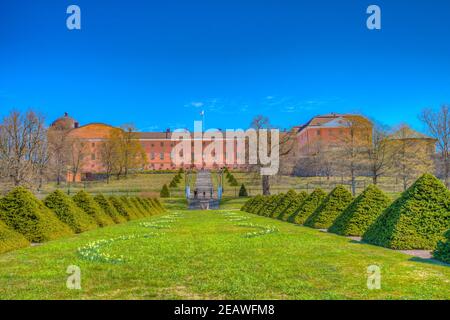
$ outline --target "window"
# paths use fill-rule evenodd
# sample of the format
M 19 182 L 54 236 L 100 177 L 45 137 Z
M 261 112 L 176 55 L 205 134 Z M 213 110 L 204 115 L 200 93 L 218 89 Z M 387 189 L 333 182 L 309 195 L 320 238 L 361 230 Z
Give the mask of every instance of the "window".
M 150 155 L 151 160 L 154 160 L 155 158 L 155 152 L 151 152 Z
M 163 147 L 164 147 L 164 142 L 160 142 L 160 146 Z
M 164 154 L 162 151 L 160 154 L 160 160 L 164 160 Z
M 96 158 L 95 153 L 92 153 L 91 156 L 91 160 L 95 160 Z
M 95 142 L 93 142 L 92 145 L 93 149 L 95 146 Z
M 319 128 L 317 131 L 317 136 L 320 136 L 321 135 L 321 131 Z

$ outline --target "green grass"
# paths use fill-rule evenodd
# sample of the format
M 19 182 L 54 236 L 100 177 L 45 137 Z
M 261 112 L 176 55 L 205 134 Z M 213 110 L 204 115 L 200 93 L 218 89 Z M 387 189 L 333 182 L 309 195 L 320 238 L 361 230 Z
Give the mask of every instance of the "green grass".
M 230 209 L 215 211 L 181 211 L 184 199 L 170 199 L 164 202 L 171 210 L 165 214 L 86 232 L 75 236 L 46 243 L 41 246 L 26 248 L 0 255 L 0 299 L 7 299 L 450 299 L 450 266 L 418 259 L 387 249 L 354 242 L 344 237 L 326 233 L 276 220 L 240 212 L 233 208 L 240 204 L 237 200 L 224 201 L 224 205 Z M 80 257 L 76 250 L 94 241 L 105 239 L 116 239 L 122 236 L 133 236 L 137 238 L 112 242 L 101 248 L 101 253 L 108 254 L 112 257 L 124 256 L 124 261 L 116 263 L 88 261 Z M 367 290 L 367 269 L 368 265 L 379 265 L 382 273 L 381 290 Z M 66 270 L 70 264 L 81 267 L 81 291 L 66 289 L 67 276 Z M 277 232 L 255 237 L 246 237 L 247 233 L 255 232 L 274 227 Z M 170 215 L 174 212 L 181 212 L 183 216 L 174 221 L 163 221 L 160 217 Z M 142 222 L 146 222 L 147 227 L 141 226 Z

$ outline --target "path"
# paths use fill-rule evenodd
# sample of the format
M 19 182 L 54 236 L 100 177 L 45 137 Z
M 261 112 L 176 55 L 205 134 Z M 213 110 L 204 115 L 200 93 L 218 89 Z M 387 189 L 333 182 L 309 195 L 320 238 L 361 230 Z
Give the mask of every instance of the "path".
M 202 170 L 197 173 L 196 184 L 194 191 L 191 195 L 190 199 L 188 199 L 189 205 L 189 209 L 219 209 L 219 201 L 215 195 L 211 177 L 211 172 L 206 170 Z

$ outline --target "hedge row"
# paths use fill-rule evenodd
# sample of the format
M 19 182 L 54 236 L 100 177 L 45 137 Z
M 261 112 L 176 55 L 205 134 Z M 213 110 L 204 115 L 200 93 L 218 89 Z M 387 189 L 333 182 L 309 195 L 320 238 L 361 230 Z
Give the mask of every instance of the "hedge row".
M 450 192 L 441 181 L 432 175 L 426 174 L 420 178 L 394 202 L 382 191 L 375 186 L 371 185 L 354 200 L 348 189 L 338 185 L 328 196 L 323 190 L 317 189 L 307 196 L 303 193 L 298 194 L 291 190 L 287 193 L 274 196 L 257 196 L 250 199 L 245 203 L 241 210 L 315 228 L 326 229 L 330 232 L 348 236 L 361 236 L 365 242 L 394 249 L 418 249 L 433 250 L 436 258 L 448 262 L 450 257 Z
M 163 212 L 163 208 L 157 199 L 133 197 L 118 197 L 112 196 L 108 198 L 100 194 L 93 197 L 82 190 L 72 197 L 58 190 L 51 193 L 42 201 L 38 200 L 31 192 L 21 186 L 11 191 L 4 197 L 0 199 L 0 253 L 27 246 L 31 242 L 43 242 L 113 224 L 120 223 L 140 217 L 144 217 Z

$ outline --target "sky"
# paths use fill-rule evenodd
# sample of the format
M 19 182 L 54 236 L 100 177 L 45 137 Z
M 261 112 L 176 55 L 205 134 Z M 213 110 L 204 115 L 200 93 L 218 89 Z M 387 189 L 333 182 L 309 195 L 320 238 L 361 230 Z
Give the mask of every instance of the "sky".
M 0 0 L 0 117 L 5 116 L 11 110 L 37 110 L 45 115 L 49 122 L 67 112 L 81 123 L 100 122 L 116 125 L 133 122 L 142 132 L 181 128 L 192 129 L 194 120 L 200 120 L 200 111 L 205 110 L 205 128 L 247 128 L 255 115 L 262 114 L 269 117 L 273 125 L 284 128 L 305 123 L 313 116 L 330 112 L 345 113 L 361 113 L 390 127 L 406 122 L 419 130 L 424 129 L 417 116 L 425 108 L 437 108 L 450 101 L 450 1 L 446 0 L 340 0 L 291 1 L 283 0 L 169 0 L 161 1 L 139 0 Z M 381 30 L 368 30 L 366 8 L 373 3 L 381 7 Z M 73 3 L 81 8 L 81 30 L 68 30 L 66 9 Z

